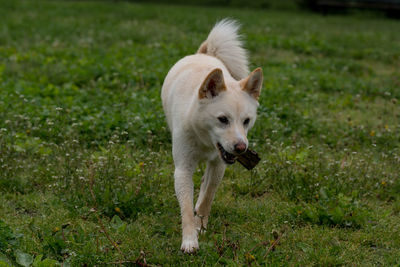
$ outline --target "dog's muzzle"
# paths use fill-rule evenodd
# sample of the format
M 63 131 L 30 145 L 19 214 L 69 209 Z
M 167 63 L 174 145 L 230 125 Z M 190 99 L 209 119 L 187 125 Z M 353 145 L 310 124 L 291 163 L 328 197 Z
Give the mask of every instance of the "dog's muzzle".
M 217 147 L 220 153 L 221 158 L 222 158 L 225 163 L 230 165 L 234 163 L 236 163 L 235 162 L 237 158 L 236 156 L 228 152 L 224 149 L 220 143 L 217 143 Z

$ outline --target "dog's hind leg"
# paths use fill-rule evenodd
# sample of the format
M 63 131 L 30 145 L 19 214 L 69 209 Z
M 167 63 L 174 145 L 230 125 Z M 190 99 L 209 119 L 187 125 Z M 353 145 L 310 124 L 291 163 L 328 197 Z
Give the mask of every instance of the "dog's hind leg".
M 226 166 L 221 160 L 220 158 L 215 159 L 215 160 L 207 162 L 207 166 L 202 181 L 199 196 L 195 208 L 195 212 L 196 214 L 195 219 L 196 229 L 201 232 L 205 231 L 207 226 L 209 214 L 210 214 L 212 202 L 213 200 L 218 186 L 223 177 Z

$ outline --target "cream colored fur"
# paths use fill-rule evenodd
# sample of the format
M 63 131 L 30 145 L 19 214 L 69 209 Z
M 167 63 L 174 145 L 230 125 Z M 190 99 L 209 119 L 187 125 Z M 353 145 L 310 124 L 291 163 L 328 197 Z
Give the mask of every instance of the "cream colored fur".
M 161 97 L 168 124 L 172 135 L 173 149 L 175 190 L 180 206 L 182 218 L 182 242 L 181 249 L 187 253 L 191 253 L 198 249 L 198 233 L 206 228 L 215 192 L 222 178 L 229 159 L 223 156 L 224 151 L 233 156 L 240 154 L 248 146 L 247 132 L 254 125 L 262 81 L 262 71 L 258 68 L 249 75 L 247 57 L 238 36 L 238 24 L 231 20 L 221 20 L 212 30 L 207 39 L 200 47 L 197 54 L 184 57 L 171 68 L 164 81 Z M 193 211 L 193 185 L 192 176 L 197 164 L 202 161 L 207 161 L 207 166 L 202 181 L 198 199 Z M 223 147 L 221 152 L 217 146 Z
M 238 34 L 239 25 L 236 21 L 225 19 L 217 23 L 211 31 L 206 41 L 199 47 L 198 53 L 204 53 L 219 58 L 223 62 L 230 72 L 232 77 L 238 80 L 245 78 L 249 74 L 247 52 L 242 46 L 242 43 Z

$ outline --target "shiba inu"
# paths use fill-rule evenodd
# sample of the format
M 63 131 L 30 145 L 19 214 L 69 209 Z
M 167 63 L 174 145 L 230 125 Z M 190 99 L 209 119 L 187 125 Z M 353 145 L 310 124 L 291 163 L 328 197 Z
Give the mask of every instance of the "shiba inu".
M 263 80 L 262 69 L 258 68 L 249 74 L 247 52 L 243 47 L 238 32 L 239 27 L 238 23 L 232 20 L 224 19 L 216 24 L 209 34 L 208 38 L 200 46 L 196 54 L 187 56 L 178 61 L 169 71 L 163 83 L 161 96 L 168 125 L 172 135 L 172 150 L 175 168 L 174 174 L 176 195 L 180 205 L 182 220 L 182 241 L 181 250 L 188 254 L 198 250 L 198 233 L 206 229 L 213 199 L 218 186 L 224 174 L 226 165 L 233 164 L 239 155 L 245 152 L 248 146 L 247 134 L 254 124 L 256 119 L 256 112 Z M 199 161 L 206 161 L 207 166 L 202 180 L 199 197 L 193 210 L 193 185 L 192 176 Z

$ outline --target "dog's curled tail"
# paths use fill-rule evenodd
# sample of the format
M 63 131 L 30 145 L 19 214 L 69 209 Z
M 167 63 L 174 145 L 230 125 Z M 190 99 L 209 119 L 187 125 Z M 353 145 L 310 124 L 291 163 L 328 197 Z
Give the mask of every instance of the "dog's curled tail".
M 247 77 L 249 73 L 247 53 L 243 47 L 242 42 L 238 33 L 239 25 L 236 21 L 228 19 L 224 19 L 216 23 L 216 24 L 209 34 L 208 38 L 202 44 L 196 53 L 204 53 L 215 57 L 221 60 L 235 79 L 239 80 Z

